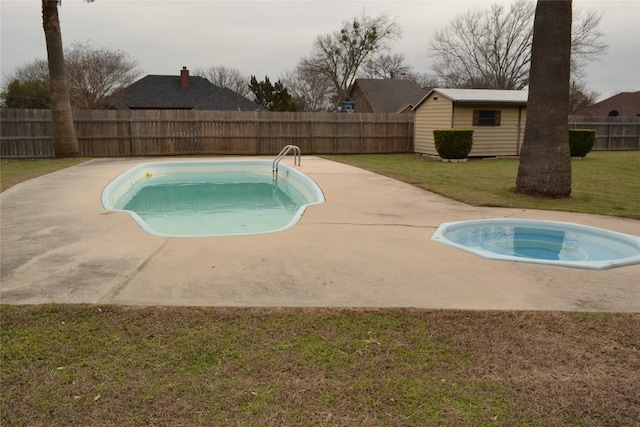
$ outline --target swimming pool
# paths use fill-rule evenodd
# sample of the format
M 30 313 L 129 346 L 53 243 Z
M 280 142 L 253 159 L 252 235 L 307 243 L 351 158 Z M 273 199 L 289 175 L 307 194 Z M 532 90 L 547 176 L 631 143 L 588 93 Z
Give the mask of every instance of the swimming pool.
M 640 238 L 635 236 L 572 223 L 513 219 L 486 219 L 480 220 L 444 223 L 439 226 L 432 236 L 433 240 L 452 246 L 489 259 L 544 264 L 576 268 L 599 270 L 640 263 Z
M 193 237 L 259 234 L 284 230 L 296 224 L 308 206 L 325 202 L 324 195 L 315 182 L 297 170 L 281 163 L 277 181 L 272 178 L 272 161 L 258 160 L 242 161 L 162 162 L 141 164 L 129 170 L 109 183 L 102 193 L 102 204 L 106 210 L 128 212 L 143 229 L 152 234 L 165 237 Z

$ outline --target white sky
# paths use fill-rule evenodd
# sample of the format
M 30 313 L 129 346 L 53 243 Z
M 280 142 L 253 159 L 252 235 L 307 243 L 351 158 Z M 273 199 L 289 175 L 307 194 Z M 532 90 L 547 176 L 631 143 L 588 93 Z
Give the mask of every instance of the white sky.
M 64 45 L 87 41 L 93 46 L 125 51 L 139 62 L 143 74 L 178 74 L 183 65 L 191 69 L 220 65 L 237 68 L 245 75 L 268 76 L 273 80 L 293 69 L 301 58 L 310 54 L 315 37 L 338 30 L 343 22 L 357 16 L 364 10 L 371 16 L 387 13 L 402 27 L 403 37 L 392 46 L 392 52 L 404 54 L 413 71 L 429 72 L 428 42 L 434 31 L 445 26 L 455 16 L 472 8 L 484 8 L 497 1 L 508 3 L 512 0 L 481 1 L 477 0 L 369 1 L 271 1 L 98 0 L 91 4 L 80 0 L 63 0 L 60 15 Z M 584 10 L 592 9 L 603 13 L 601 24 L 609 50 L 599 61 L 589 65 L 585 71 L 588 88 L 600 93 L 600 100 L 622 91 L 640 91 L 640 0 L 574 0 L 574 6 Z M 46 59 L 40 0 L 0 0 L 0 72 L 2 80 L 17 67 L 39 58 Z

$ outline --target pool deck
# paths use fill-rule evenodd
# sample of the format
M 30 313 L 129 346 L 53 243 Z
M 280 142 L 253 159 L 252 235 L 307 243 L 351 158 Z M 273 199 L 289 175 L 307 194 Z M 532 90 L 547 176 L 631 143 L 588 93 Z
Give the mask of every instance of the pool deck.
M 640 264 L 600 271 L 488 260 L 429 239 L 439 223 L 486 218 L 518 218 L 573 222 L 640 236 L 640 222 L 621 218 L 547 211 L 472 207 L 371 172 L 314 157 L 303 157 L 299 169 L 317 182 L 326 196 L 326 203 L 309 207 L 298 225 L 282 232 L 259 235 L 198 238 L 163 238 L 145 233 L 127 213 L 105 211 L 101 204 L 101 191 L 112 179 L 140 162 L 173 161 L 177 158 L 97 159 L 16 185 L 0 194 L 1 224 L 1 269 L 0 302 L 8 304 L 73 303 L 148 305 L 344 307 L 415 307 L 433 309 L 602 311 L 615 312 L 640 312 Z M 204 158 L 183 158 L 200 162 Z M 292 166 L 292 157 L 284 162 Z

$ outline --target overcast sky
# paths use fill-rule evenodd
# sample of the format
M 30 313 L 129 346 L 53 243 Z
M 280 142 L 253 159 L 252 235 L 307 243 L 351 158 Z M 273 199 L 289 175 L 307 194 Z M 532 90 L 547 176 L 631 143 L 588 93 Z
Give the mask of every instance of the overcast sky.
M 509 0 L 483 1 L 430 0 L 422 1 L 273 1 L 97 0 L 93 3 L 76 0 L 64 0 L 60 12 L 64 46 L 77 42 L 88 42 L 93 46 L 125 51 L 139 62 L 143 74 L 178 74 L 183 65 L 191 69 L 220 65 L 237 68 L 245 75 L 269 76 L 272 81 L 294 68 L 301 58 L 310 54 L 315 36 L 339 30 L 342 22 L 358 15 L 364 10 L 372 17 L 385 12 L 399 24 L 403 31 L 402 38 L 392 46 L 393 53 L 402 53 L 414 72 L 429 72 L 428 43 L 435 30 L 443 27 L 457 15 L 473 8 L 483 8 L 498 1 L 510 4 Z M 610 50 L 600 60 L 589 65 L 586 70 L 588 89 L 600 92 L 600 100 L 622 91 L 640 91 L 640 0 L 604 1 L 574 0 L 574 6 L 584 10 L 592 9 L 604 13 L 600 24 Z M 0 69 L 2 82 L 17 67 L 39 58 L 47 58 L 42 26 L 41 5 L 40 0 L 0 0 Z

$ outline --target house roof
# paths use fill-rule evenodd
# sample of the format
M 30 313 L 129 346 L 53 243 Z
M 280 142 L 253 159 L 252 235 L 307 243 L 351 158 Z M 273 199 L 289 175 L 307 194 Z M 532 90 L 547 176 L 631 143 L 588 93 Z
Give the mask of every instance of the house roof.
M 419 101 L 414 108 L 416 108 L 433 93 L 437 93 L 455 102 L 462 103 L 490 103 L 526 105 L 528 97 L 528 91 L 524 90 L 507 90 L 485 89 L 456 89 L 434 88 Z
M 177 75 L 147 75 L 112 96 L 111 101 L 112 106 L 117 109 L 185 109 L 208 110 L 232 110 L 249 111 L 262 110 L 262 107 L 246 98 L 228 89 L 218 87 L 204 78 L 196 76 L 189 76 L 189 87 L 181 87 L 181 77 Z
M 416 82 L 410 80 L 396 79 L 356 79 L 349 93 L 350 96 L 356 86 L 359 86 L 362 92 L 375 112 L 384 113 L 393 113 L 398 112 L 404 109 L 409 105 L 414 105 L 425 95 L 426 90 L 421 88 Z
M 608 116 L 613 111 L 617 111 L 619 116 L 627 117 L 631 116 L 635 117 L 640 116 L 640 91 L 635 92 L 623 92 L 606 99 L 587 107 L 579 109 L 572 113 L 572 115 L 579 116 Z

